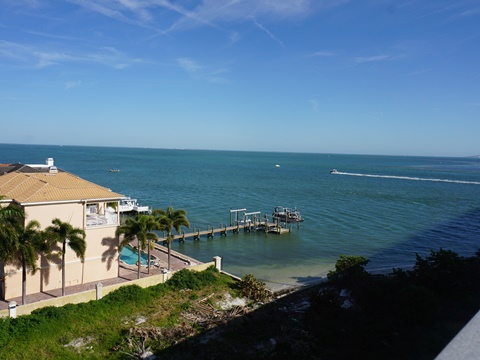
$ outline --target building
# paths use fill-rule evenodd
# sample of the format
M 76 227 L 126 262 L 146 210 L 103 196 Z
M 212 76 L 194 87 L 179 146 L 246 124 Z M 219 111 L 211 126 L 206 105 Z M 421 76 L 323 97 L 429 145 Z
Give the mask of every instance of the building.
M 5 206 L 11 203 L 17 204 L 24 209 L 26 215 L 25 224 L 32 220 L 37 220 L 43 229 L 51 225 L 54 218 L 70 223 L 73 227 L 83 229 L 86 233 L 87 245 L 84 264 L 72 251 L 66 251 L 66 286 L 77 285 L 117 277 L 119 268 L 118 240 L 114 234 L 119 224 L 119 202 L 123 195 L 113 192 L 109 189 L 95 184 L 58 168 L 54 164 L 53 159 L 49 158 L 45 164 L 36 165 L 16 164 L 0 164 L 0 195 L 4 197 L 0 202 L 0 206 Z M 45 292 L 62 287 L 62 279 L 61 258 L 48 260 L 42 255 L 38 260 L 39 271 L 34 275 L 28 272 L 27 287 L 27 294 Z M 22 270 L 20 264 L 0 263 L 0 299 L 7 300 L 22 295 Z

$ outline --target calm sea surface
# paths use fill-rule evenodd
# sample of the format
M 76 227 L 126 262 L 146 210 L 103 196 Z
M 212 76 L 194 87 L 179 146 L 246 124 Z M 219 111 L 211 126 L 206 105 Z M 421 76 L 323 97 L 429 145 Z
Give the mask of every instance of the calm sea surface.
M 394 267 L 409 266 L 415 262 L 415 252 L 425 256 L 432 250 L 449 249 L 465 256 L 473 255 L 480 247 L 480 159 L 470 158 L 409 157 L 218 151 L 21 145 L 0 145 L 0 163 L 44 163 L 46 158 L 53 157 L 56 166 L 98 184 L 139 200 L 140 204 L 158 208 L 185 208 L 193 228 L 217 227 L 230 221 L 230 209 L 246 208 L 250 212 L 257 211 L 270 214 L 275 206 L 297 207 L 305 220 L 298 229 L 295 225 L 292 232 L 281 236 L 259 232 L 234 234 L 196 242 L 189 240 L 184 244 L 174 243 L 172 249 L 202 261 L 211 261 L 213 256 L 222 256 L 225 270 L 240 276 L 250 273 L 277 288 L 289 285 L 316 281 L 332 269 L 339 254 L 362 255 L 370 259 L 369 270 L 390 270 Z M 341 173 L 334 175 L 328 173 L 333 167 Z M 109 173 L 110 168 L 119 168 L 119 173 Z

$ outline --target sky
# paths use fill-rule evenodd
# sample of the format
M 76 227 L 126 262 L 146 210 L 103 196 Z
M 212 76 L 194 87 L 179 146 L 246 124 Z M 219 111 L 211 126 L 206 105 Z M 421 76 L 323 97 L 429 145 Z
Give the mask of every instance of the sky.
M 0 143 L 140 147 L 163 148 L 432 156 L 471 156 L 480 154 L 480 0 L 176 0 L 0 0 Z

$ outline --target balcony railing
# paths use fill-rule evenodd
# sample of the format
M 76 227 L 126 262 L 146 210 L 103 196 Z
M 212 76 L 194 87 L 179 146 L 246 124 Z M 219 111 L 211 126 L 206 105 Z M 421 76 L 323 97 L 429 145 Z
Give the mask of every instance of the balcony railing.
M 117 213 L 113 213 L 107 212 L 106 215 L 96 214 L 87 214 L 86 219 L 86 225 L 87 227 L 98 226 L 113 225 L 117 225 L 118 223 L 118 217 Z

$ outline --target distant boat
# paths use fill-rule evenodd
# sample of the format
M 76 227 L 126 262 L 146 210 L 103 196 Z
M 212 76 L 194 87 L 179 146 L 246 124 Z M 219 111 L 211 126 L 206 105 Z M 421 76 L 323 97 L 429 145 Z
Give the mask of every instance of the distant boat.
M 121 171 L 118 169 L 112 169 L 108 170 L 111 172 L 116 172 L 114 173 L 119 172 Z
M 338 174 L 338 171 L 335 169 L 333 169 L 329 171 L 331 172 L 329 173 L 334 174 Z
M 276 164 L 275 167 L 279 168 L 281 166 L 278 164 Z
M 280 206 L 276 206 L 278 207 L 275 207 L 273 213 L 272 212 L 272 217 L 274 220 L 278 220 L 285 223 L 294 223 L 303 222 L 304 220 L 301 216 L 299 211 L 295 208 L 296 209 L 291 209 Z

